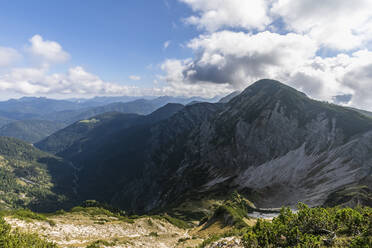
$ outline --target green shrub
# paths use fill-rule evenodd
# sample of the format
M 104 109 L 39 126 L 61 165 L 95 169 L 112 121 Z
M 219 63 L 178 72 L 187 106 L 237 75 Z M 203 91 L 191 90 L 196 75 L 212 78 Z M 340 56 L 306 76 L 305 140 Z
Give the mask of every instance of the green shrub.
M 43 240 L 36 235 L 34 234 L 26 234 L 22 233 L 17 230 L 13 230 L 12 232 L 10 227 L 1 216 L 0 221 L 0 247 L 3 248 L 23 248 L 27 247 L 38 248 L 56 248 L 58 247 L 54 244 Z
M 86 248 L 101 248 L 103 246 L 114 246 L 117 244 L 114 242 L 110 242 L 103 240 L 98 240 L 94 242 L 87 246 Z
M 212 235 L 212 236 L 202 242 L 198 247 L 199 248 L 203 248 L 212 243 L 217 241 L 222 237 L 219 235 Z
M 31 210 L 25 209 L 18 209 L 20 210 L 15 210 L 10 212 L 11 215 L 16 218 L 22 220 L 29 221 L 33 220 L 42 221 L 48 222 L 51 226 L 55 226 L 57 224 L 52 220 L 48 219 L 45 215 L 33 212 Z
M 148 234 L 150 235 L 148 236 L 157 237 L 159 236 L 157 232 L 152 232 Z
M 179 228 L 186 229 L 192 227 L 188 223 L 182 220 L 172 217 L 167 214 L 165 214 L 164 217 L 168 222 Z
M 259 219 L 256 224 L 243 235 L 243 243 L 245 247 L 300 247 L 313 248 L 322 247 L 332 244 L 337 236 L 346 236 L 346 240 L 352 240 L 349 247 L 372 247 L 372 237 L 371 233 L 372 225 L 372 208 L 358 208 L 354 209 L 348 208 L 341 209 L 337 208 L 310 208 L 304 204 L 298 204 L 298 213 L 294 213 L 288 208 L 282 208 L 279 216 L 270 222 Z
M 36 213 L 33 212 L 27 209 L 21 209 L 13 212 L 13 216 L 19 219 L 24 220 L 35 220 L 46 221 L 47 219 L 44 215 Z
M 361 236 L 355 237 L 352 241 L 350 247 L 353 248 L 368 248 L 372 247 L 372 236 L 370 235 L 363 235 Z

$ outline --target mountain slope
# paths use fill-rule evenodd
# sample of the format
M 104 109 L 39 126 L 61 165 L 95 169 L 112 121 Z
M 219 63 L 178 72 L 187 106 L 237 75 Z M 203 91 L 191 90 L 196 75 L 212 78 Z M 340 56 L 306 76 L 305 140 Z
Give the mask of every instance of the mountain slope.
M 0 136 L 13 137 L 25 141 L 29 143 L 34 143 L 39 141 L 64 127 L 65 125 L 58 122 L 54 122 L 42 120 L 24 120 L 22 121 L 18 121 L 12 122 L 0 128 Z
M 166 184 L 161 180 L 164 188 L 169 188 L 159 199 L 168 202 L 174 201 L 175 197 L 189 191 L 201 190 L 207 191 L 226 188 L 235 188 L 247 193 L 261 207 L 277 207 L 283 205 L 293 205 L 300 201 L 304 201 L 312 205 L 322 204 L 329 193 L 344 185 L 358 182 L 370 173 L 372 123 L 370 119 L 348 109 L 311 100 L 303 94 L 276 81 L 262 80 L 247 88 L 242 94 L 231 101 L 224 110 L 200 125 L 200 130 L 195 129 L 192 135 L 199 138 L 190 140 L 184 153 L 177 162 L 166 159 L 161 162 L 168 168 L 171 164 L 178 164 L 177 170 L 182 172 Z M 203 180 L 195 184 L 194 178 L 201 173 Z M 163 147 L 164 152 L 170 147 Z M 192 187 L 187 186 L 194 183 Z
M 233 98 L 237 96 L 242 92 L 238 91 L 235 91 L 233 92 L 228 95 L 224 97 L 219 100 L 219 103 L 226 103 L 233 99 Z
M 111 112 L 116 112 L 128 114 L 132 113 L 142 115 L 147 115 L 171 102 L 172 98 L 155 98 L 157 99 L 149 100 L 139 99 L 134 101 L 128 102 L 119 102 L 107 104 L 107 105 L 90 108 L 86 108 L 77 110 L 67 110 L 59 112 L 54 112 L 50 114 L 43 116 L 43 119 L 55 121 L 63 122 L 67 124 L 71 124 L 77 121 L 88 119 L 95 116 L 106 113 Z
M 72 146 L 76 142 L 89 136 L 90 132 L 104 124 L 108 124 L 107 129 L 108 131 L 111 130 L 108 123 L 116 119 L 121 121 L 119 125 L 125 124 L 127 121 L 130 122 L 140 116 L 136 114 L 125 114 L 114 112 L 110 112 L 108 113 L 102 114 L 91 118 L 75 122 L 75 123 L 55 133 L 35 144 L 39 148 L 43 150 L 53 154 L 57 154 Z
M 312 205 L 320 205 L 326 202 L 332 194 L 352 185 L 372 188 L 370 179 L 372 159 L 372 119 L 353 110 L 313 100 L 304 94 L 274 80 L 259 80 L 227 103 L 199 103 L 188 106 L 159 122 L 137 124 L 113 133 L 103 139 L 97 136 L 87 135 L 88 142 L 77 153 L 75 149 L 66 149 L 58 154 L 71 160 L 80 167 L 79 176 L 80 193 L 83 198 L 89 199 L 93 198 L 132 210 L 145 211 L 179 204 L 188 198 L 197 198 L 203 195 L 216 194 L 224 195 L 236 189 L 243 193 L 259 207 L 279 207 L 283 205 L 295 205 L 299 200 Z M 364 196 L 357 195 L 353 202 L 361 201 Z M 99 127 L 105 129 L 105 124 Z
M 151 115 L 143 116 L 136 114 L 127 114 L 116 112 L 110 112 L 95 116 L 88 119 L 79 121 L 57 132 L 36 144 L 36 147 L 48 152 L 55 154 L 64 155 L 67 157 L 73 156 L 73 154 L 86 152 L 90 153 L 97 149 L 104 140 L 109 140 L 111 136 L 123 130 L 136 125 L 142 125 L 149 123 L 157 122 L 167 118 L 184 107 L 180 104 L 167 104 L 167 105 L 155 111 Z M 91 145 L 87 144 L 92 140 Z
M 349 108 L 352 109 L 362 114 L 372 118 L 372 112 L 367 111 L 355 108 Z
M 37 149 L 26 143 L 16 139 L 4 137 L 0 137 L 0 209 L 4 209 L 22 207 L 26 207 L 40 211 L 45 211 L 56 210 L 68 206 L 74 196 L 72 191 L 74 170 L 71 166 L 60 158 L 48 154 Z
M 136 161 L 146 157 L 141 147 L 146 146 L 146 142 L 141 142 L 152 135 L 149 135 L 150 127 L 156 123 L 168 118 L 185 107 L 180 104 L 168 104 L 146 116 L 141 116 L 133 114 L 110 113 L 97 116 L 89 120 L 78 122 L 54 134 L 35 145 L 41 149 L 55 153 L 71 161 L 80 168 L 79 177 L 79 187 L 80 193 L 92 199 L 103 199 L 106 194 L 106 190 L 115 191 L 115 185 L 121 183 L 124 175 L 120 174 L 121 160 L 114 159 L 127 149 L 137 152 L 131 154 L 137 158 L 130 158 L 130 162 L 134 165 L 126 167 L 132 172 L 137 171 L 142 167 Z M 102 184 L 96 183 L 98 179 Z M 111 168 L 105 167 L 108 164 Z M 89 163 L 89 167 L 84 166 Z M 129 172 L 128 174 L 124 176 L 130 176 Z

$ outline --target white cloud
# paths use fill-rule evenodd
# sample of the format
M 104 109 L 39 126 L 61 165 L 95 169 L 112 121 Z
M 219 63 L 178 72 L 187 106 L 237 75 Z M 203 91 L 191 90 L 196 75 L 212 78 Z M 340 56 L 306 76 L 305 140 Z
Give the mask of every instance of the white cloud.
M 0 76 L 0 91 L 4 93 L 26 95 L 50 95 L 69 96 L 73 95 L 78 96 L 113 95 L 137 95 L 139 90 L 135 87 L 126 86 L 107 82 L 95 75 L 84 70 L 84 68 L 77 66 L 79 67 L 70 68 L 67 73 L 62 73 L 48 74 L 48 67 L 38 68 L 19 68 L 13 69 L 7 74 Z
M 195 53 L 195 59 L 177 60 L 166 60 L 161 67 L 165 74 L 162 79 L 168 83 L 167 90 L 172 89 L 176 92 L 187 92 L 191 95 L 195 94 L 209 97 L 238 89 L 242 89 L 257 80 L 263 78 L 274 78 L 300 90 L 317 99 L 331 101 L 336 101 L 334 96 L 341 95 L 351 95 L 351 101 L 346 104 L 358 107 L 372 109 L 372 101 L 370 97 L 372 90 L 372 52 L 361 50 L 350 55 L 340 54 L 334 57 L 322 58 L 316 55 L 317 47 L 316 42 L 305 35 L 292 34 L 281 35 L 266 31 L 254 35 L 241 32 L 223 31 L 211 34 L 200 36 L 187 44 Z
M 357 48 L 361 46 L 372 39 L 372 1 L 368 0 L 300 0 L 256 0 L 252 1 L 246 0 L 178 0 L 192 7 L 195 14 L 185 19 L 187 23 L 195 25 L 199 28 L 212 32 L 226 28 L 240 28 L 250 31 L 257 30 L 261 31 L 266 30 L 279 30 L 284 28 L 275 26 L 276 21 L 281 20 L 284 22 L 286 30 L 300 34 L 306 34 L 318 42 L 319 46 L 335 49 L 348 50 Z
M 12 64 L 21 58 L 21 56 L 18 52 L 18 51 L 12 48 L 2 47 L 0 47 L 0 67 L 3 67 L 8 66 Z
M 164 42 L 163 47 L 165 49 L 166 49 L 170 46 L 171 42 L 169 39 L 168 41 Z
M 197 14 L 186 19 L 187 23 L 195 25 L 201 29 L 205 29 L 212 32 L 222 28 L 231 27 L 231 28 L 240 27 L 248 29 L 264 29 L 266 25 L 270 24 L 271 20 L 267 13 L 270 1 L 264 0 L 256 0 L 252 1 L 246 0 L 228 0 L 230 1 L 222 0 L 178 0 L 189 5 Z
M 30 39 L 31 45 L 26 48 L 28 52 L 41 59 L 40 65 L 35 67 L 8 68 L 0 73 L 0 97 L 3 98 L 16 95 L 20 96 L 24 95 L 55 96 L 60 97 L 83 96 L 110 95 L 142 95 L 142 90 L 137 87 L 118 84 L 105 81 L 98 76 L 86 71 L 83 67 L 79 66 L 72 67 L 65 73 L 50 73 L 52 64 L 65 62 L 69 59 L 70 55 L 64 51 L 61 45 L 54 41 L 46 41 L 39 35 L 35 35 Z M 16 59 L 22 56 L 14 49 L 0 47 L 0 65 L 8 65 Z M 133 80 L 141 80 L 140 76 L 129 76 Z
M 372 52 L 367 49 L 372 42 L 372 0 L 357 0 L 353 1 L 345 0 L 260 0 L 256 1 L 238 0 L 225 1 L 221 0 L 178 0 L 191 7 L 194 12 L 186 21 L 207 32 L 190 41 L 186 44 L 194 52 L 194 58 L 182 60 L 172 60 L 168 59 L 163 63 L 162 68 L 165 74 L 162 79 L 168 83 L 168 87 L 175 89 L 180 88 L 192 92 L 196 89 L 205 87 L 213 94 L 218 94 L 226 90 L 241 89 L 261 78 L 274 78 L 290 85 L 306 93 L 312 97 L 322 100 L 332 101 L 372 110 L 372 100 L 369 96 L 372 91 Z M 321 57 L 316 54 L 331 54 L 331 57 Z M 199 95 L 207 93 L 201 91 Z
M 35 56 L 39 57 L 45 60 L 45 62 L 58 63 L 66 62 L 70 57 L 70 56 L 67 52 L 63 50 L 62 46 L 58 43 L 54 41 L 51 41 L 45 40 L 39 35 L 35 35 L 29 40 L 31 44 L 28 48 L 29 52 Z
M 190 41 L 188 45 L 194 52 L 196 56 L 194 60 L 166 60 L 162 67 L 166 74 L 165 78 L 167 82 L 181 82 L 192 85 L 195 84 L 220 84 L 231 87 L 240 89 L 250 83 L 263 77 L 276 77 L 286 72 L 287 67 L 293 69 L 301 66 L 303 61 L 315 56 L 316 46 L 312 40 L 305 36 L 294 34 L 281 35 L 269 32 L 264 32 L 254 35 L 241 32 L 222 31 L 208 35 L 202 35 L 197 38 Z M 221 92 L 221 88 L 215 88 L 217 94 Z
M 136 75 L 132 75 L 128 77 L 130 78 L 128 79 L 134 80 L 132 81 L 137 81 L 141 80 L 141 77 Z
M 154 93 L 158 95 L 166 95 L 189 96 L 194 96 L 213 97 L 217 95 L 223 95 L 228 93 L 232 91 L 233 87 L 228 83 L 222 84 L 217 84 L 210 82 L 203 82 L 202 84 L 196 83 L 192 83 L 185 77 L 184 72 L 192 61 L 190 60 L 180 60 L 168 59 L 161 65 L 161 69 L 166 72 L 166 75 L 160 77 L 160 80 L 167 82 L 168 85 L 154 89 Z
M 302 33 L 307 33 L 321 45 L 332 48 L 349 50 L 360 46 L 365 42 L 372 38 L 372 1 L 368 0 L 320 0 L 316 1 L 312 0 L 280 0 L 275 2 L 271 11 L 282 18 L 291 31 Z

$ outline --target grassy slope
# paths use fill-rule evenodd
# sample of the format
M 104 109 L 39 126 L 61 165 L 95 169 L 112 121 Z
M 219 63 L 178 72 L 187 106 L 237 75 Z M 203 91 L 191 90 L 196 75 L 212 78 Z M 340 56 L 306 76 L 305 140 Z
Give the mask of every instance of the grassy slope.
M 39 150 L 24 142 L 12 138 L 0 137 L 0 208 L 5 209 L 9 208 L 28 207 L 39 210 L 46 211 L 54 210 L 62 207 L 68 196 L 71 196 L 72 168 L 61 159 L 48 154 Z

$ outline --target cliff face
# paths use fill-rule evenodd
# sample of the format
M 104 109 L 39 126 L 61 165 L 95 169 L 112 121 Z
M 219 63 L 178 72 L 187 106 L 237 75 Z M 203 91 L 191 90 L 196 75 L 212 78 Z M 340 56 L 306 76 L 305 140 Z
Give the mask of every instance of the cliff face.
M 372 123 L 370 119 L 348 109 L 312 100 L 305 95 L 276 81 L 263 80 L 256 83 L 226 104 L 196 104 L 187 108 L 151 129 L 150 155 L 146 161 L 146 168 L 142 177 L 129 183 L 130 187 L 119 194 L 130 196 L 123 199 L 132 203 L 132 207 L 149 209 L 180 201 L 187 195 L 200 194 L 237 189 L 252 195 L 258 205 L 264 207 L 278 207 L 284 205 L 293 205 L 300 201 L 313 205 L 323 204 L 330 193 L 354 184 L 359 185 L 371 173 L 372 163 Z

